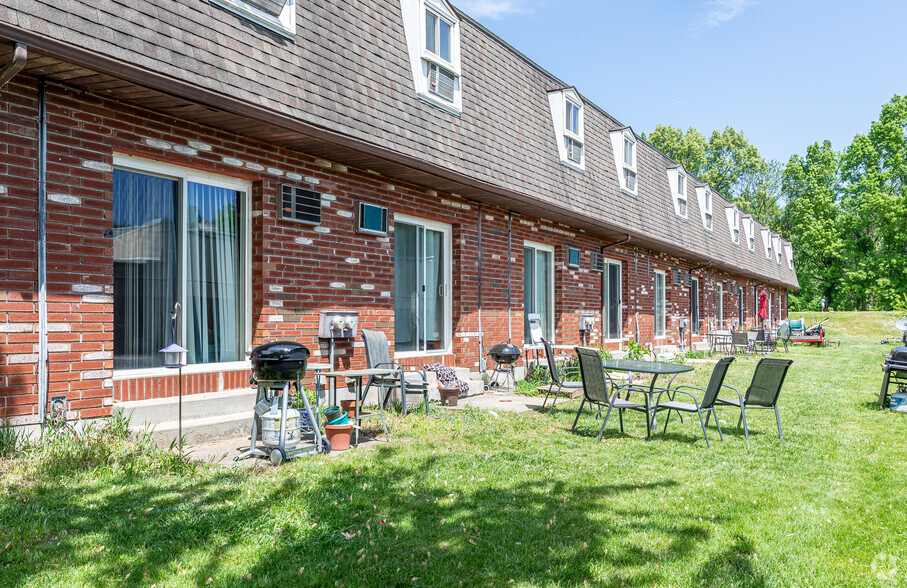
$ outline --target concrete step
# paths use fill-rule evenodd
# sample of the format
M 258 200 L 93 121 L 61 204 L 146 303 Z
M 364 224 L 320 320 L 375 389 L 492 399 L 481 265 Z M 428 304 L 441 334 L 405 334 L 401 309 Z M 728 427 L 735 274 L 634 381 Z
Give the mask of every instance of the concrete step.
M 184 395 L 182 399 L 182 420 L 213 417 L 251 411 L 255 401 L 256 390 L 248 388 L 216 392 Z M 179 414 L 179 397 L 169 397 L 165 398 L 113 403 L 113 412 L 131 414 L 131 422 L 136 425 L 146 422 L 159 423 L 178 420 Z
M 253 411 L 250 406 L 248 410 L 238 413 L 188 419 L 183 418 L 182 427 L 182 434 L 187 444 L 204 443 L 228 438 L 241 437 L 248 439 L 251 433 Z M 179 422 L 175 420 L 166 422 L 133 424 L 132 430 L 136 432 L 149 432 L 160 447 L 167 447 L 179 437 Z

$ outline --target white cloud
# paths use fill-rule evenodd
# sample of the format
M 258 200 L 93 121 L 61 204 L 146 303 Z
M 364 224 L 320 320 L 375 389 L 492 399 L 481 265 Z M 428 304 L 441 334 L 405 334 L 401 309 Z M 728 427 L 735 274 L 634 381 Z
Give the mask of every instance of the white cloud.
M 751 6 L 755 4 L 755 0 L 707 0 L 702 5 L 705 11 L 702 19 L 696 28 L 696 33 L 701 33 L 718 27 L 731 20 Z
M 499 19 L 509 15 L 523 13 L 527 11 L 524 3 L 519 0 L 461 0 L 453 2 L 456 6 L 472 17 L 478 19 L 484 18 L 495 19 Z

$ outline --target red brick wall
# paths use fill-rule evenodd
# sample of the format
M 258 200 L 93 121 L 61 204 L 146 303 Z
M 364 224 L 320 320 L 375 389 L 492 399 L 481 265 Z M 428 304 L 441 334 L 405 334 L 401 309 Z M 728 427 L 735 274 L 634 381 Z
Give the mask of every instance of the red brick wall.
M 442 357 L 407 359 L 406 364 L 434 361 L 477 369 L 482 353 L 479 344 L 479 283 L 485 348 L 508 338 L 508 210 L 482 204 L 482 253 L 479 275 L 479 203 L 254 141 L 117 102 L 52 87 L 48 89 L 48 292 L 51 394 L 66 394 L 72 408 L 87 417 L 109 414 L 111 402 L 175 395 L 175 375 L 125 380 L 113 377 L 112 342 L 112 175 L 114 152 L 247 180 L 251 183 L 252 257 L 251 261 L 253 345 L 274 339 L 297 339 L 313 350 L 313 362 L 326 362 L 327 344 L 317 339 L 319 310 L 358 310 L 361 328 L 382 329 L 393 343 L 393 231 L 385 238 L 355 232 L 355 205 L 360 201 L 382 205 L 394 212 L 451 225 L 453 353 Z M 0 410 L 21 422 L 36 422 L 35 365 L 37 349 L 36 267 L 37 187 L 36 80 L 20 75 L 0 96 L 0 281 Z M 555 247 L 555 342 L 580 344 L 579 316 L 590 313 L 596 317 L 595 329 L 587 335 L 587 344 L 601 343 L 601 273 L 591 270 L 591 256 L 607 243 L 578 230 L 537 218 L 513 214 L 510 241 L 510 327 L 513 343 L 523 346 L 523 246 L 525 239 Z M 689 290 L 672 284 L 672 268 L 690 269 L 694 264 L 624 244 L 607 249 L 604 256 L 623 262 L 623 338 L 636 338 L 636 307 L 641 341 L 652 341 L 652 269 L 666 270 L 669 337 L 658 344 L 677 343 L 677 322 L 689 312 Z M 324 194 L 321 225 L 313 226 L 280 219 L 278 193 L 283 182 L 314 188 Z M 184 393 L 207 392 L 246 385 L 246 370 L 184 376 Z M 702 334 L 714 327 L 714 279 L 734 280 L 700 268 Z M 337 367 L 362 367 L 365 360 L 360 340 L 337 342 Z M 567 247 L 581 250 L 581 268 L 567 267 Z M 737 314 L 729 293 L 724 304 L 729 317 Z M 637 266 L 639 293 L 634 292 L 634 259 Z M 747 316 L 752 320 L 752 301 L 747 298 Z

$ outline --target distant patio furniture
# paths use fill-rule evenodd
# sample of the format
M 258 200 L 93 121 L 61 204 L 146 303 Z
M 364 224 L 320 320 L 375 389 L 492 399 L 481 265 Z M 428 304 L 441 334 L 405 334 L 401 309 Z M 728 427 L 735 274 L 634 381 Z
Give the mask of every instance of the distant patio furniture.
M 710 444 L 706 430 L 709 418 L 715 411 L 714 405 L 718 394 L 722 387 L 730 364 L 734 361 L 734 357 L 725 357 L 717 361 L 706 389 L 687 385 L 681 385 L 664 391 L 660 393 L 655 404 L 655 411 L 668 410 L 663 433 L 666 433 L 671 411 L 694 413 L 698 414 L 704 437 L 710 449 Z M 691 397 L 693 403 L 675 401 L 675 394 L 681 394 Z M 700 403 L 693 394 L 682 389 L 699 390 L 703 395 Z M 716 414 L 716 424 L 721 440 L 724 440 Z M 660 401 L 664 394 L 669 394 L 669 400 L 665 402 Z M 705 421 L 703 421 L 702 413 L 706 413 Z
M 409 366 L 405 367 L 391 360 L 389 352 L 389 344 L 386 336 L 382 331 L 361 329 L 361 334 L 365 347 L 367 365 L 369 369 L 392 368 L 393 372 L 385 376 L 370 376 L 362 396 L 363 400 L 373 385 L 379 387 L 378 399 L 382 406 L 386 405 L 392 391 L 397 389 L 401 390 L 402 410 L 403 417 L 407 414 L 407 393 L 422 393 L 424 400 L 426 417 L 429 413 L 428 390 L 428 381 L 426 371 L 421 366 Z M 381 392 L 385 392 L 382 400 Z
M 786 374 L 793 360 L 770 358 L 766 357 L 761 359 L 757 365 L 751 383 L 743 397 L 738 390 L 726 385 L 722 387 L 733 389 L 737 394 L 737 399 L 726 399 L 716 398 L 714 402 L 718 405 L 734 406 L 740 408 L 739 428 L 742 421 L 747 441 L 749 439 L 747 423 L 745 413 L 746 409 L 774 409 L 780 438 L 783 440 L 783 436 L 777 402 Z
M 733 355 L 733 345 L 731 331 L 719 330 L 705 334 L 710 344 L 710 351 L 717 351 L 729 355 Z
M 732 332 L 731 334 L 732 346 L 734 354 L 741 353 L 749 353 L 751 350 L 749 335 L 745 332 Z
M 599 407 L 599 414 L 604 405 L 609 408 L 596 441 L 600 441 L 612 409 L 617 407 L 620 420 L 620 428 L 623 433 L 623 411 L 627 409 L 644 412 L 646 416 L 647 431 L 650 430 L 649 424 L 650 412 L 645 389 L 629 385 L 619 386 L 612 380 L 605 370 L 601 357 L 596 349 L 581 347 L 575 347 L 579 359 L 584 395 L 572 427 L 571 432 L 575 430 L 579 418 L 586 403 Z M 641 392 L 645 399 L 643 403 L 636 402 L 620 398 L 621 393 L 626 392 L 629 399 L 629 393 L 634 391 Z
M 548 368 L 551 379 L 542 407 L 544 408 L 551 393 L 553 388 L 557 387 L 549 412 L 553 409 L 560 392 L 565 389 L 570 390 L 576 390 L 584 388 L 582 381 L 568 381 L 567 379 L 570 375 L 579 373 L 581 369 L 563 367 L 559 368 L 556 364 L 553 347 L 546 339 L 541 340 L 545 350 Z

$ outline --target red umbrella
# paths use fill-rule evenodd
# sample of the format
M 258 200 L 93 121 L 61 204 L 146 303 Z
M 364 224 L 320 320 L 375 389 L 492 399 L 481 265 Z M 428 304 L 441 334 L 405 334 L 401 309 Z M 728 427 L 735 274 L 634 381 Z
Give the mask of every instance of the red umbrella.
M 765 320 L 767 317 L 767 294 L 765 290 L 762 290 L 759 295 L 759 309 L 758 314 L 759 318 Z

